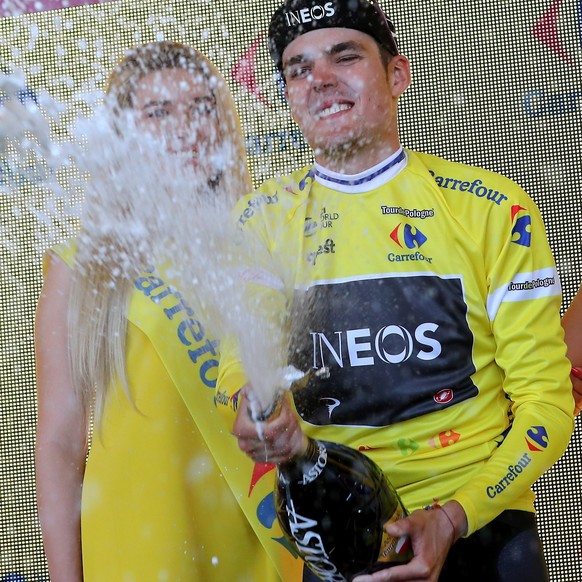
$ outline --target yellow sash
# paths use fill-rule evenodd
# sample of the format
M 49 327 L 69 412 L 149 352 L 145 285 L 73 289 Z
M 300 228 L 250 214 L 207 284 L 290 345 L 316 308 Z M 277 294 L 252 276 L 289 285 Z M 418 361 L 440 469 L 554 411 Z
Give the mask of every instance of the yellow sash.
M 276 518 L 273 494 L 275 466 L 255 464 L 239 450 L 235 437 L 230 434 L 222 417 L 218 412 L 214 403 L 214 391 L 217 377 L 218 357 L 217 343 L 208 337 L 193 308 L 172 285 L 163 273 L 152 269 L 136 279 L 129 318 L 131 322 L 145 333 L 154 347 L 177 388 L 223 475 L 260 541 L 271 558 L 284 582 L 298 582 L 302 577 L 303 563 L 295 555 L 285 540 Z M 163 326 L 158 322 L 150 327 L 151 317 L 140 318 L 140 314 L 152 309 L 153 302 L 165 316 Z

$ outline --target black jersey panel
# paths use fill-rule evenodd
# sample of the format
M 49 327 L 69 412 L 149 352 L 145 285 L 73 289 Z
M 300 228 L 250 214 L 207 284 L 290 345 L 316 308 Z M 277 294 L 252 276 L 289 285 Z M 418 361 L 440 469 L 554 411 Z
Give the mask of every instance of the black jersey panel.
M 330 371 L 329 379 L 314 379 L 294 396 L 298 412 L 305 421 L 314 424 L 385 426 L 450 406 L 476 396 L 478 392 L 470 376 L 476 371 L 472 359 L 473 337 L 467 322 L 467 309 L 461 278 L 442 278 L 432 274 L 407 275 L 318 284 L 309 289 L 301 304 L 307 306 L 297 319 L 290 347 L 290 363 L 303 370 L 327 366 Z

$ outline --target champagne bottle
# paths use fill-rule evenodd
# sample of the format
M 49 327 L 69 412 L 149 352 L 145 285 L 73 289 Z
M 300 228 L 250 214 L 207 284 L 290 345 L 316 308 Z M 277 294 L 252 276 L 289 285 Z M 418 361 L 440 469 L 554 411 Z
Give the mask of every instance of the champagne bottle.
M 307 450 L 300 457 L 278 466 L 275 490 L 275 502 L 278 518 L 285 536 L 313 572 L 322 580 L 330 582 L 344 582 L 361 573 L 369 573 L 401 563 L 406 563 L 413 557 L 408 537 L 394 538 L 384 532 L 384 526 L 408 515 L 396 491 L 379 467 L 365 455 L 349 447 L 327 441 L 308 439 Z

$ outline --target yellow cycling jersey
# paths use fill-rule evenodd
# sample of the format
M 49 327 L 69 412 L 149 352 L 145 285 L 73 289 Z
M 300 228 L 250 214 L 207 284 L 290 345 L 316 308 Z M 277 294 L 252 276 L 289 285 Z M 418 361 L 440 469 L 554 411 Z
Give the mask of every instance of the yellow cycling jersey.
M 488 171 L 401 149 L 385 162 L 357 176 L 338 175 L 316 165 L 265 183 L 259 190 L 238 202 L 235 217 L 241 229 L 262 242 L 285 273 L 288 306 L 295 294 L 307 306 L 318 306 L 302 316 L 302 329 L 293 326 L 288 361 L 303 370 L 329 368 L 329 379 L 315 378 L 293 398 L 307 435 L 342 443 L 365 452 L 384 469 L 409 510 L 452 499 L 459 501 L 467 514 L 470 535 L 506 509 L 533 511 L 532 483 L 563 453 L 573 428 L 573 402 L 559 314 L 561 287 L 538 208 L 525 192 L 509 179 Z M 235 352 L 223 353 L 217 389 L 219 408 L 235 410 L 238 391 L 245 381 L 243 368 Z

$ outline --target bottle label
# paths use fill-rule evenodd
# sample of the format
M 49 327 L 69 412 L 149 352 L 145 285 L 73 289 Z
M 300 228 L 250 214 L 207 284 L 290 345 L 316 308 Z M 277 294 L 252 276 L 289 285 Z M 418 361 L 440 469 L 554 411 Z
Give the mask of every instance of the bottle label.
M 406 562 L 410 560 L 412 556 L 412 550 L 410 540 L 408 536 L 404 536 L 397 538 L 390 535 L 385 532 L 385 527 L 407 516 L 400 502 L 398 503 L 392 516 L 383 526 L 383 533 L 377 562 Z
M 323 443 L 315 441 L 318 447 L 317 457 L 315 462 L 308 470 L 304 471 L 301 483 L 302 485 L 306 485 L 312 482 L 320 475 L 327 464 L 327 450 Z
M 330 558 L 326 550 L 324 542 L 321 536 L 318 532 L 319 523 L 317 521 L 305 516 L 300 515 L 296 510 L 292 499 L 288 497 L 286 505 L 290 532 L 295 542 L 297 550 L 311 570 L 324 582 L 346 582 L 346 579 L 337 568 Z

